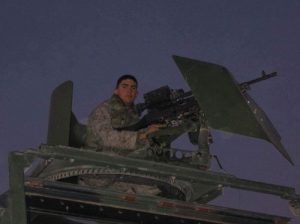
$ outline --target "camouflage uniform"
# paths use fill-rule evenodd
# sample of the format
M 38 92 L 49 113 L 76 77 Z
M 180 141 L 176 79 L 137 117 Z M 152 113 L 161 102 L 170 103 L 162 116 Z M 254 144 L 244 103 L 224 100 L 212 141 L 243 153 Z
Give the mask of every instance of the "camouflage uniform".
M 87 129 L 87 135 L 86 146 L 94 148 L 98 151 L 112 151 L 119 154 L 128 154 L 129 152 L 139 148 L 142 145 L 146 145 L 149 143 L 147 141 L 141 142 L 137 139 L 139 132 L 142 132 L 144 130 L 138 131 L 119 131 L 115 129 L 124 127 L 129 126 L 139 121 L 139 116 L 136 110 L 134 104 L 129 106 L 123 103 L 123 102 L 117 95 L 113 95 L 110 99 L 106 100 L 106 101 L 95 108 L 90 115 L 88 120 Z
M 112 97 L 95 108 L 89 116 L 87 127 L 87 135 L 86 146 L 90 148 L 94 148 L 98 151 L 103 151 L 116 153 L 120 155 L 125 155 L 139 153 L 149 146 L 148 140 L 142 141 L 138 140 L 138 134 L 145 130 L 135 131 L 119 131 L 115 129 L 129 126 L 139 121 L 139 116 L 134 105 L 129 106 L 124 104 L 122 100 L 114 94 Z M 104 188 L 127 193 L 140 193 L 150 195 L 157 195 L 161 191 L 155 186 L 146 186 L 148 185 L 129 183 L 120 181 L 112 180 L 108 178 L 99 177 L 96 175 L 80 175 L 79 182 L 80 185 Z

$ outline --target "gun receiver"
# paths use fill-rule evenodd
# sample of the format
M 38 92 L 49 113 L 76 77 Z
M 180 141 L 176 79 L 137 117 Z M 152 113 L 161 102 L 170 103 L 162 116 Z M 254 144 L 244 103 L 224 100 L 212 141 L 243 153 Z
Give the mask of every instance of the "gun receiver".
M 271 78 L 277 76 L 277 72 L 273 72 L 269 74 L 266 74 L 265 71 L 262 71 L 262 76 L 258 78 L 248 81 L 244 82 L 239 84 L 240 87 L 242 92 L 252 89 L 250 87 L 251 85 Z

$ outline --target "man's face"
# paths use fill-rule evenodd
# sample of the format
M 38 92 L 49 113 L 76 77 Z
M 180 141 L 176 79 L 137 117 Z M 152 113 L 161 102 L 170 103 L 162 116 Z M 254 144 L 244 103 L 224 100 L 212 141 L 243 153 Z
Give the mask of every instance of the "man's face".
M 118 95 L 125 104 L 129 105 L 133 103 L 136 97 L 138 92 L 137 91 L 137 86 L 135 82 L 133 80 L 129 79 L 124 79 L 126 80 L 122 80 L 118 86 L 114 91 L 114 94 Z

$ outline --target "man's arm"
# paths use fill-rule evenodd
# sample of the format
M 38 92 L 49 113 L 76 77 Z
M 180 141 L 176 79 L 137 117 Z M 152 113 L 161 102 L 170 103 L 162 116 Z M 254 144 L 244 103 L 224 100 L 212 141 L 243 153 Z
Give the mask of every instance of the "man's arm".
M 111 117 L 106 107 L 103 106 L 98 108 L 93 112 L 89 118 L 88 124 L 89 134 L 92 135 L 93 143 L 98 146 L 121 148 L 134 150 L 137 146 L 138 132 L 134 131 L 121 131 L 115 130 L 112 126 L 111 121 Z

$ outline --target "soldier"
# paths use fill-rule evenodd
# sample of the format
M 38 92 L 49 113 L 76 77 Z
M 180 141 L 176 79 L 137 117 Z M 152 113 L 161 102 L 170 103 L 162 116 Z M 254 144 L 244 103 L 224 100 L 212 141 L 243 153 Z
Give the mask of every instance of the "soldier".
M 122 155 L 127 155 L 132 152 L 137 154 L 145 148 L 149 146 L 148 135 L 159 130 L 162 125 L 156 124 L 151 125 L 144 129 L 137 131 L 119 131 L 118 128 L 127 127 L 139 121 L 139 116 L 134 104 L 134 101 L 138 93 L 137 90 L 138 83 L 135 77 L 127 74 L 120 77 L 117 82 L 116 87 L 111 98 L 105 101 L 94 109 L 88 118 L 86 147 L 90 148 L 94 148 L 98 151 L 103 151 L 115 153 Z M 151 195 L 155 195 L 161 191 L 156 187 L 139 184 L 127 183 L 120 181 L 115 181 L 108 178 L 98 178 L 97 175 L 84 175 L 79 178 L 79 184 L 87 186 L 98 187 L 102 187 L 128 193 L 141 193 Z
M 115 129 L 125 127 L 138 122 L 139 116 L 134 105 L 134 101 L 138 93 L 137 89 L 138 83 L 134 76 L 126 74 L 120 77 L 117 82 L 116 87 L 111 98 L 105 101 L 94 109 L 89 117 L 87 127 L 87 139 L 86 143 L 88 147 L 92 147 L 99 151 L 106 150 L 104 151 L 110 150 L 119 154 L 127 154 L 134 150 L 138 149 L 144 146 L 148 146 L 149 144 L 147 137 L 150 134 L 158 131 L 161 126 L 157 124 L 151 125 L 144 129 L 137 131 L 120 131 Z

